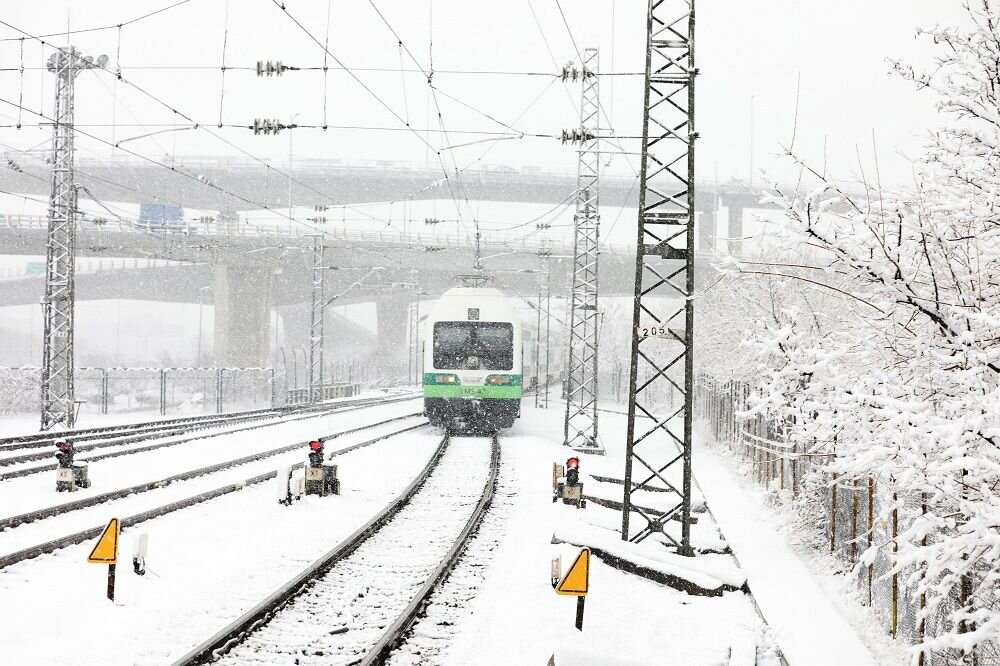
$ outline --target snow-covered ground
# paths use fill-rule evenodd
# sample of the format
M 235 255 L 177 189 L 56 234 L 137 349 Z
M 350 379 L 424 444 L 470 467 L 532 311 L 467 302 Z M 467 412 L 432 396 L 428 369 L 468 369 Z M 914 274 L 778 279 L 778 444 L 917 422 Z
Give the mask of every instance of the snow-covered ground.
M 84 562 L 91 544 L 83 544 L 14 565 L 0 572 L 0 596 L 4 601 L 0 616 L 0 644 L 5 664 L 165 664 L 176 658 L 248 609 L 350 533 L 407 484 L 425 462 L 441 437 L 431 432 L 411 432 L 337 458 L 343 495 L 325 498 L 308 497 L 288 508 L 277 503 L 274 484 L 262 484 L 165 516 L 123 532 L 115 604 L 104 598 L 105 567 Z M 140 533 L 149 533 L 148 573 L 140 578 L 129 571 L 130 555 Z M 49 640 L 55 631 L 60 640 Z
M 521 420 L 501 438 L 502 462 L 496 497 L 481 529 L 444 587 L 440 589 L 392 664 L 536 664 L 556 655 L 558 664 L 745 664 L 778 665 L 774 636 L 789 627 L 768 627 L 750 595 L 736 589 L 716 596 L 694 596 L 618 570 L 594 557 L 583 632 L 574 629 L 576 599 L 555 595 L 550 582 L 550 559 L 558 552 L 565 568 L 579 550 L 575 545 L 551 543 L 554 535 L 619 549 L 653 568 L 703 583 L 739 587 L 746 574 L 733 557 L 721 553 L 727 544 L 711 511 L 715 487 L 695 490 L 699 521 L 691 538 L 697 548 L 717 551 L 691 559 L 674 557 L 653 540 L 629 549 L 617 538 L 621 514 L 592 502 L 583 510 L 551 501 L 551 464 L 569 456 L 562 442 L 562 407 L 554 398 L 548 410 L 534 409 L 526 399 Z M 440 433 L 428 430 L 403 434 L 337 458 L 344 494 L 328 498 L 306 498 L 290 507 L 278 505 L 273 484 L 257 485 L 147 522 L 123 532 L 116 601 L 113 605 L 104 598 L 105 567 L 84 562 L 91 544 L 80 544 L 0 570 L 0 664 L 168 664 L 216 632 L 330 549 L 382 507 L 416 475 L 440 439 Z M 94 465 L 95 488 L 85 492 L 102 492 L 265 449 L 416 411 L 414 401 L 270 426 L 245 433 L 222 435 L 156 452 L 107 460 Z M 303 458 L 297 451 L 100 506 L 0 533 L 0 554 L 103 522 L 112 515 L 123 515 L 239 480 Z M 621 478 L 625 415 L 602 411 L 600 430 L 608 456 L 582 456 L 587 495 L 620 500 L 621 485 L 591 480 L 589 474 Z M 43 474 L 0 483 L 0 513 L 8 515 L 68 500 L 54 493 L 51 475 Z M 139 533 L 151 535 L 147 576 L 134 576 L 128 564 Z M 330 441 L 329 452 L 418 421 L 411 418 Z M 481 473 L 455 474 L 454 484 L 481 482 Z M 641 499 L 654 507 L 669 500 L 650 492 Z M 895 664 L 894 656 L 879 648 L 877 663 Z M 713 473 L 727 475 L 735 472 L 720 462 Z M 822 585 L 813 585 L 810 594 L 824 594 Z M 798 618 L 804 627 L 820 619 Z
M 881 666 L 905 666 L 911 663 L 911 656 L 902 641 L 893 641 L 881 628 L 881 623 L 861 603 L 855 587 L 843 574 L 843 564 L 826 552 L 819 552 L 808 543 L 812 540 L 801 531 L 800 521 L 783 504 L 768 502 L 764 489 L 752 482 L 746 466 L 732 458 L 730 449 L 710 440 L 707 434 L 695 431 L 695 475 L 700 484 L 708 484 L 709 503 L 721 517 L 734 551 L 747 572 L 749 585 L 791 666 L 830 664 L 877 664 Z

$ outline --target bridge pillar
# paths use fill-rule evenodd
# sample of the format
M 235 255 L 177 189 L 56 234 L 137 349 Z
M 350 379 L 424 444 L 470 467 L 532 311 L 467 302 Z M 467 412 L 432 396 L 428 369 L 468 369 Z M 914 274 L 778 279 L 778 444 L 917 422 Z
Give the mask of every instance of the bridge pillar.
M 411 292 L 404 290 L 396 290 L 379 296 L 376 305 L 377 326 L 376 361 L 379 377 L 384 380 L 400 379 L 406 376 L 410 351 L 408 338 L 409 310 L 414 297 Z
M 717 220 L 715 211 L 701 211 L 698 216 L 698 226 L 701 232 L 701 239 L 705 250 L 715 250 L 717 242 Z
M 743 225 L 743 206 L 732 204 L 727 207 L 728 221 L 728 233 L 729 239 L 728 243 L 729 251 L 732 255 L 738 255 L 742 247 Z
M 221 264 L 214 267 L 215 329 L 215 364 L 219 367 L 264 367 L 268 365 L 270 325 L 271 294 L 273 273 L 271 266 L 233 266 Z

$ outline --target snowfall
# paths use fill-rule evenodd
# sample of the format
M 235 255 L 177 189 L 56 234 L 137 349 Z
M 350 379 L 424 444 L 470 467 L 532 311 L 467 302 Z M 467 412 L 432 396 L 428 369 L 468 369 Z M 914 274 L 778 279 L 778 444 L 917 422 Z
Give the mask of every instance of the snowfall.
M 584 509 L 552 501 L 552 465 L 564 461 L 562 404 L 554 392 L 545 410 L 526 397 L 520 421 L 501 436 L 501 468 L 495 498 L 476 536 L 392 663 L 489 664 L 647 664 L 800 666 L 906 664 L 906 654 L 882 635 L 833 572 L 834 564 L 803 546 L 781 511 L 761 510 L 765 499 L 720 445 L 698 436 L 695 449 L 692 544 L 700 553 L 691 559 L 674 555 L 653 537 L 637 545 L 620 540 L 621 513 L 597 502 L 621 500 L 623 471 L 625 416 L 614 406 L 600 412 L 600 439 L 608 455 L 582 455 L 583 491 L 592 499 Z M 0 557 L 69 534 L 303 461 L 308 439 L 327 435 L 326 454 L 372 439 L 373 443 L 334 457 L 342 486 L 340 495 L 280 504 L 276 481 L 260 482 L 122 530 L 115 601 L 105 597 L 107 566 L 86 563 L 93 540 L 0 568 L 0 664 L 168 665 L 226 626 L 361 526 L 412 481 L 440 443 L 441 433 L 427 427 L 391 434 L 422 422 L 417 398 L 302 419 L 199 432 L 197 438 L 141 454 L 109 458 L 90 464 L 92 487 L 68 496 L 55 491 L 54 473 L 46 472 L 0 481 L 0 519 L 150 481 L 254 453 L 303 442 L 299 449 L 0 532 Z M 576 598 L 554 594 L 550 578 L 552 559 L 559 555 L 564 571 L 584 545 L 594 549 L 583 629 L 575 630 Z M 608 556 L 692 585 L 712 595 L 692 594 L 609 565 Z M 148 541 L 145 576 L 134 575 L 130 560 L 141 535 Z M 451 483 L 482 485 L 483 470 L 458 466 Z M 0 422 L 0 434 L 30 432 L 23 418 Z M 652 509 L 670 504 L 660 493 L 646 493 L 635 500 Z M 447 622 L 435 620 L 438 606 L 449 606 Z M 643 520 L 633 514 L 633 533 Z

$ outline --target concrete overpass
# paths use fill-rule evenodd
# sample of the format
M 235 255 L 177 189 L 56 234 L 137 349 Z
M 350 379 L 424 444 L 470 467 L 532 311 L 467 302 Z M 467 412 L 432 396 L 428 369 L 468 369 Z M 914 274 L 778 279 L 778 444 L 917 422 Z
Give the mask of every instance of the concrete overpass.
M 303 227 L 190 222 L 185 234 L 144 230 L 129 221 L 83 219 L 79 223 L 77 239 L 78 257 L 117 258 L 151 257 L 185 263 L 166 267 L 121 269 L 77 276 L 78 299 L 131 299 L 195 303 L 203 301 L 205 288 L 210 285 L 216 310 L 216 362 L 229 366 L 257 366 L 266 364 L 271 307 L 299 306 L 310 299 L 311 230 Z M 453 285 L 454 274 L 474 262 L 470 239 L 456 235 L 384 233 L 326 229 L 327 278 L 326 295 L 344 293 L 338 303 L 376 301 L 381 344 L 387 349 L 402 349 L 402 339 L 387 338 L 386 331 L 405 336 L 407 307 L 418 295 L 400 285 L 413 283 L 416 268 L 420 290 L 429 299 Z M 449 196 L 440 172 L 392 164 L 352 165 L 318 161 L 296 165 L 292 199 L 301 206 Z M 98 199 L 139 203 L 151 201 L 147 191 L 161 193 L 153 199 L 207 209 L 234 211 L 248 205 L 190 178 L 149 163 L 80 160 L 79 180 Z M 559 203 L 576 189 L 576 175 L 489 168 L 463 173 L 461 183 L 470 199 Z M 287 204 L 287 180 L 258 163 L 208 158 L 200 161 L 185 160 L 185 167 L 241 196 L 273 206 Z M 504 288 L 528 297 L 537 292 L 539 245 L 485 234 L 483 240 L 484 264 Z M 730 236 L 740 236 L 743 207 L 755 206 L 756 197 L 736 187 L 720 193 L 706 187 L 695 193 L 700 228 L 711 231 L 699 239 L 707 251 L 715 246 L 716 211 L 720 202 L 729 207 Z M 44 255 L 47 220 L 43 217 L 0 215 L 0 255 Z M 604 295 L 632 295 L 634 275 L 634 247 L 605 247 L 601 259 L 601 290 Z M 3 281 L 0 305 L 37 303 L 43 292 L 42 277 Z M 611 205 L 636 203 L 637 179 L 602 178 L 602 202 Z M 0 189 L 45 195 L 46 183 L 10 170 L 1 170 Z M 557 293 L 569 284 L 572 246 L 556 245 L 552 253 L 553 286 Z M 381 268 L 356 285 L 374 267 Z

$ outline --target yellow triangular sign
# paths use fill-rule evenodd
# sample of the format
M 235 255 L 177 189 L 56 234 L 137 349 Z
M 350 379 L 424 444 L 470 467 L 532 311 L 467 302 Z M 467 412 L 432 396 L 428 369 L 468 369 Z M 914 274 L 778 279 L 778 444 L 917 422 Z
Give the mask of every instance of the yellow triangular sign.
M 559 583 L 555 590 L 557 594 L 579 596 L 584 596 L 588 593 L 589 579 L 589 572 L 590 548 L 583 548 L 572 565 Z
M 111 564 L 116 564 L 117 559 L 119 528 L 119 519 L 112 518 L 102 533 L 87 559 L 88 563 Z

